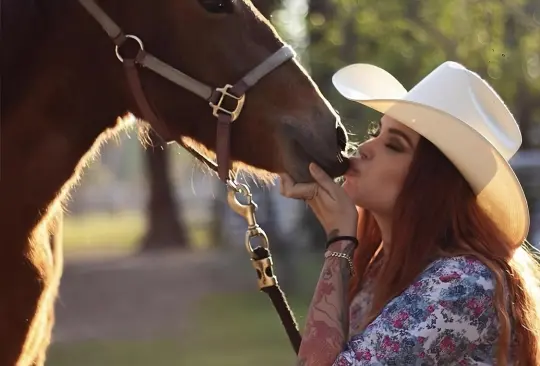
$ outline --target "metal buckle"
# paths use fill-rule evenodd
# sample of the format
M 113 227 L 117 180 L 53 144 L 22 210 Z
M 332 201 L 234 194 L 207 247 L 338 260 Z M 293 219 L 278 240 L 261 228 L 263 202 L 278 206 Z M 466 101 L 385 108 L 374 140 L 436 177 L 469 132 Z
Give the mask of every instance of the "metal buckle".
M 221 88 L 214 89 L 222 94 L 221 95 L 219 100 L 216 105 L 211 102 L 208 104 L 212 107 L 214 116 L 217 117 L 220 111 L 230 115 L 231 117 L 231 122 L 235 121 L 238 117 L 243 107 L 245 98 L 245 94 L 239 97 L 232 94 L 228 93 L 228 90 L 234 86 L 228 84 Z M 225 96 L 229 96 L 237 101 L 235 109 L 232 111 L 230 111 L 225 108 L 221 106 L 225 98 Z

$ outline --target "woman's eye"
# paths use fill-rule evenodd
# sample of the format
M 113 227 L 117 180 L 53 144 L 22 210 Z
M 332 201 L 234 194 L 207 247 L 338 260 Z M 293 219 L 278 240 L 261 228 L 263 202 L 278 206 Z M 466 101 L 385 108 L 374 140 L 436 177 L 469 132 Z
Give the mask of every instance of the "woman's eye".
M 403 152 L 404 150 L 404 148 L 401 143 L 395 141 L 391 141 L 384 145 L 388 148 L 396 152 Z
M 234 9 L 234 6 L 233 1 L 235 0 L 198 0 L 202 7 L 204 7 L 206 11 L 210 12 L 211 13 L 232 13 Z

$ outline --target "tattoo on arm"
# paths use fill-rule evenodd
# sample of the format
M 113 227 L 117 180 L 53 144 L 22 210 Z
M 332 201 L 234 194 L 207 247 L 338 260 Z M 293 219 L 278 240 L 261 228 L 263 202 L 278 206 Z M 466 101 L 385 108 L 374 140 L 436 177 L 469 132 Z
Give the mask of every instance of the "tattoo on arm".
M 305 329 L 297 363 L 298 366 L 328 366 L 332 364 L 344 347 L 348 339 L 349 321 L 349 308 L 347 298 L 348 287 L 350 275 L 347 261 L 341 258 L 330 257 L 325 261 L 308 313 Z M 332 244 L 330 249 L 352 255 L 354 248 L 354 243 L 347 241 L 339 241 Z M 334 230 L 328 235 L 338 235 L 340 231 Z

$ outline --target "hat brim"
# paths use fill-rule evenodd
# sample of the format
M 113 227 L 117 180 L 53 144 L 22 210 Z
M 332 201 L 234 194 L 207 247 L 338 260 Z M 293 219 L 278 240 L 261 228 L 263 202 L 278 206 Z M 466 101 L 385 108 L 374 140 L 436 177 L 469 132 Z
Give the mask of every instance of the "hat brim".
M 365 105 L 402 123 L 430 141 L 453 163 L 470 185 L 477 196 L 478 203 L 516 245 L 522 244 L 528 234 L 530 222 L 528 206 L 523 190 L 511 166 L 489 141 L 461 120 L 445 112 L 419 103 L 406 100 L 407 90 L 391 75 L 386 71 L 373 65 L 363 64 L 354 64 L 337 71 L 332 78 L 333 84 L 341 95 L 348 99 Z

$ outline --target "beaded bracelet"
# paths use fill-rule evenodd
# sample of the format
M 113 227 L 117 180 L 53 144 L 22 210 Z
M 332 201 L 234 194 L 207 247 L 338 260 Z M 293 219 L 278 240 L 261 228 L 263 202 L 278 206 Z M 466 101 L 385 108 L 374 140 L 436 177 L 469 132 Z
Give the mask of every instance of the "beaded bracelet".
M 345 240 L 352 241 L 355 245 L 355 249 L 359 242 L 358 239 L 356 237 L 352 236 L 337 236 L 327 240 L 326 249 L 328 249 L 331 244 L 338 241 Z
M 344 253 L 340 252 L 327 251 L 325 254 L 325 258 L 334 257 L 338 257 L 347 260 L 349 267 L 351 277 L 352 276 L 356 275 L 355 274 L 354 268 L 352 260 L 350 256 Z

